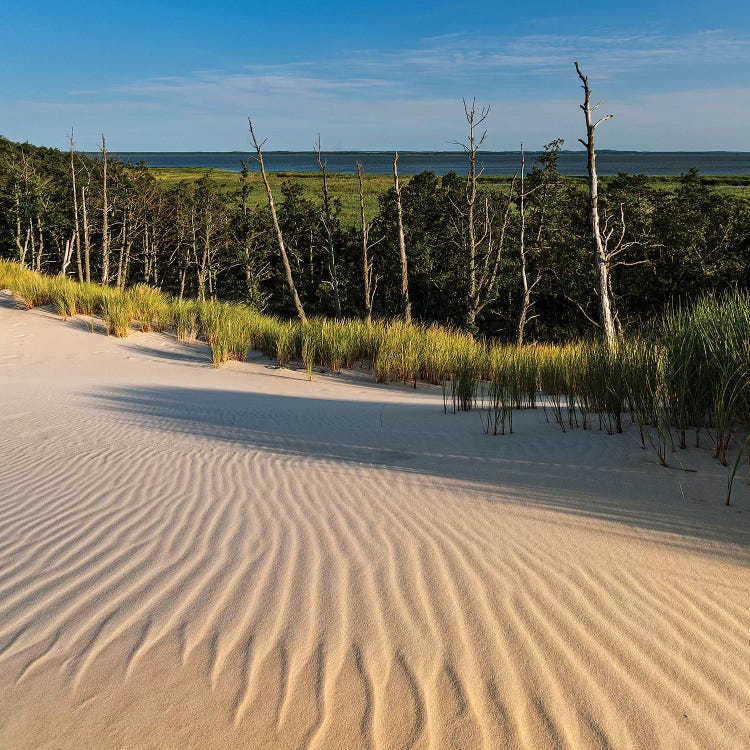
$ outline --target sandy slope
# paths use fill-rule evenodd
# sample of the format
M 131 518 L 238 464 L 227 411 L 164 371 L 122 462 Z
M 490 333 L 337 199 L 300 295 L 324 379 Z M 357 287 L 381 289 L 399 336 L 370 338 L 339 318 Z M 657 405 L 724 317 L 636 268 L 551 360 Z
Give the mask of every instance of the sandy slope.
M 476 414 L 444 415 L 439 391 L 370 385 L 364 377 L 318 376 L 309 384 L 302 373 L 274 369 L 263 358 L 214 371 L 202 346 L 186 348 L 167 336 L 140 333 L 122 341 L 87 332 L 85 321 L 61 321 L 46 311 L 19 312 L 4 294 L 0 298 L 0 747 L 5 748 L 516 748 L 741 748 L 750 746 L 750 510 L 746 482 L 739 485 L 734 509 L 721 507 L 725 472 L 707 456 L 688 451 L 680 459 L 698 473 L 666 471 L 628 435 L 581 432 L 562 434 L 537 411 L 519 414 L 513 436 L 485 437 Z

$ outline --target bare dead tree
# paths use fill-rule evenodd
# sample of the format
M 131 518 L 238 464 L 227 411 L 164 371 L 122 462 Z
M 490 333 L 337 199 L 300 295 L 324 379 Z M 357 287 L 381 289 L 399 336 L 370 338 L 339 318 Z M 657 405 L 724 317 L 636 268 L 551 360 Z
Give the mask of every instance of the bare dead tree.
M 294 282 L 291 268 L 276 211 L 272 192 L 265 169 L 262 152 L 262 147 L 265 141 L 259 142 L 255 135 L 251 119 L 247 118 L 252 141 L 257 153 L 256 159 L 259 164 L 262 178 L 266 192 L 270 212 L 285 273 L 287 285 L 295 306 L 298 317 L 302 323 L 308 322 Z
M 180 286 L 179 299 L 182 300 L 185 296 L 188 274 L 193 257 L 197 257 L 197 238 L 194 194 L 185 195 L 179 192 L 175 209 L 176 240 L 175 247 L 171 260 L 177 262 L 179 269 Z
M 527 260 L 525 238 L 526 221 L 525 206 L 526 195 L 525 190 L 525 150 L 521 143 L 521 163 L 519 204 L 520 222 L 519 249 L 521 273 L 521 283 L 523 296 L 517 331 L 517 345 L 522 347 L 524 340 L 524 334 L 531 304 L 531 294 L 532 288 L 529 284 L 527 270 Z
M 74 136 L 73 129 L 71 129 L 70 140 L 70 161 L 72 185 L 73 206 L 74 218 L 74 238 L 78 278 L 79 283 L 83 281 L 83 271 L 81 251 L 81 241 L 79 221 L 79 210 L 76 180 L 75 155 Z
M 407 259 L 400 185 L 398 173 L 398 162 L 399 154 L 395 151 L 393 163 L 394 188 L 397 213 L 397 226 L 401 272 L 401 301 L 405 322 L 411 323 L 411 304 L 409 296 L 408 271 L 408 263 Z
M 21 265 L 25 265 L 27 253 L 30 255 L 29 264 L 32 270 L 41 271 L 41 261 L 44 249 L 44 216 L 49 206 L 49 199 L 46 195 L 50 178 L 44 178 L 38 172 L 30 155 L 22 152 L 19 164 L 13 164 L 14 178 L 14 199 L 16 215 L 16 235 L 15 239 Z M 25 235 L 22 245 L 21 240 Z
M 127 276 L 130 259 L 130 255 L 132 244 L 132 229 L 131 225 L 132 213 L 130 206 L 126 204 L 123 211 L 121 224 L 120 226 L 118 264 L 117 266 L 116 283 L 117 288 L 124 290 L 126 286 Z
M 45 230 L 44 221 L 40 211 L 37 215 L 37 221 L 38 241 L 35 268 L 37 272 L 41 272 L 43 255 L 44 255 L 44 234 Z
M 316 145 L 317 164 L 322 176 L 322 206 L 321 219 L 326 237 L 326 248 L 328 256 L 328 263 L 336 318 L 342 318 L 342 313 L 338 279 L 335 258 L 335 252 L 333 236 L 333 214 L 327 178 L 327 162 L 322 158 L 320 133 L 318 134 Z
M 18 254 L 18 260 L 21 266 L 26 266 L 26 259 L 32 239 L 33 222 L 28 216 L 30 211 L 27 205 L 29 201 L 30 186 L 33 178 L 33 164 L 28 156 L 22 151 L 19 164 L 13 163 L 14 177 L 13 190 L 16 225 L 15 242 Z
M 112 233 L 112 251 L 117 259 L 117 269 L 115 273 L 114 268 L 114 260 L 112 273 L 114 286 L 118 288 L 124 288 L 124 282 L 121 286 L 122 278 L 122 270 L 126 239 L 128 235 L 128 217 L 126 208 L 122 213 L 121 221 L 119 223 L 119 233 L 116 232 L 114 226 Z
M 525 187 L 525 168 L 526 164 L 524 147 L 521 143 L 521 158 L 519 204 L 520 230 L 519 235 L 519 252 L 522 299 L 517 328 L 517 346 L 523 346 L 526 325 L 537 316 L 530 314 L 534 304 L 532 296 L 534 290 L 543 277 L 544 269 L 537 268 L 533 281 L 529 282 L 529 274 L 528 263 L 530 255 L 534 250 L 538 252 L 541 248 L 548 189 L 549 185 L 546 179 L 544 183 L 527 191 Z M 526 200 L 540 188 L 544 189 L 542 201 L 541 214 L 537 231 L 536 238 L 532 238 L 532 247 L 527 246 L 526 235 Z
M 263 231 L 251 229 L 251 211 L 249 202 L 250 194 L 250 174 L 247 161 L 242 161 L 242 169 L 240 173 L 240 209 L 242 220 L 239 225 L 238 241 L 245 273 L 245 282 L 248 302 L 252 305 L 262 308 L 265 306 L 265 299 L 261 287 L 262 278 L 269 272 L 269 264 L 265 263 L 261 266 L 258 259 L 258 245 L 263 239 Z
M 514 177 L 507 197 L 499 239 L 495 233 L 493 205 L 489 195 L 480 193 L 479 180 L 483 170 L 478 165 L 478 153 L 487 136 L 487 131 L 478 132 L 490 113 L 490 106 L 477 110 L 475 98 L 469 103 L 464 98 L 463 103 L 465 117 L 469 130 L 467 142 L 455 142 L 464 150 L 469 162 L 464 191 L 463 205 L 453 205 L 460 222 L 453 221 L 458 243 L 464 253 L 466 261 L 465 271 L 467 287 L 466 325 L 471 330 L 475 329 L 477 316 L 495 297 L 497 274 L 510 216 L 510 211 L 513 201 Z
M 103 176 L 102 174 L 103 184 L 102 229 L 102 262 L 101 283 L 106 286 L 109 281 L 110 248 L 109 221 L 108 187 L 107 182 L 107 164 L 108 162 L 105 137 L 102 133 L 101 141 L 102 145 L 101 149 L 102 153 Z
M 454 241 L 465 259 L 465 276 L 467 295 L 465 325 L 471 330 L 476 329 L 476 319 L 485 308 L 496 299 L 496 283 L 513 205 L 517 175 L 513 176 L 506 198 L 498 235 L 496 221 L 494 199 L 490 194 L 479 190 L 479 179 L 483 171 L 478 165 L 478 151 L 486 138 L 487 130 L 478 135 L 477 130 L 488 117 L 491 108 L 485 107 L 477 113 L 475 99 L 468 103 L 464 98 L 463 103 L 465 116 L 469 129 L 468 141 L 455 143 L 463 149 L 469 162 L 464 191 L 464 201 L 451 201 L 454 211 L 451 221 L 455 237 Z
M 481 112 L 477 113 L 474 98 L 469 106 L 464 98 L 463 102 L 465 115 L 469 128 L 469 138 L 468 143 L 464 144 L 464 149 L 469 159 L 470 167 L 467 177 L 466 189 L 468 246 L 469 308 L 467 321 L 472 327 L 475 323 L 476 315 L 477 281 L 476 275 L 477 255 L 477 238 L 475 222 L 475 211 L 478 188 L 478 177 L 482 170 L 477 171 L 477 154 L 487 135 L 486 129 L 477 139 L 475 131 L 489 116 L 490 106 L 482 108 Z M 490 228 L 485 223 L 485 232 Z
M 86 196 L 89 185 L 81 187 L 81 208 L 83 228 L 83 247 L 85 282 L 91 282 L 91 272 L 90 261 L 91 253 L 90 230 L 87 207 Z M 90 181 L 90 173 L 89 175 L 89 183 Z
M 485 251 L 478 256 L 476 291 L 473 306 L 473 321 L 492 302 L 496 299 L 496 282 L 510 222 L 516 179 L 515 174 L 511 181 L 505 201 L 502 219 L 500 223 L 499 237 L 496 238 L 493 228 L 494 216 L 491 209 L 489 196 L 485 196 L 483 202 L 483 227 L 482 242 L 486 243 Z
M 357 160 L 356 165 L 359 187 L 362 251 L 363 289 L 366 318 L 369 323 L 372 316 L 372 308 L 377 280 L 373 281 L 373 263 L 370 257 L 370 250 L 377 242 L 371 245 L 369 239 L 370 225 L 366 217 L 364 183 L 364 170 L 361 162 Z
M 207 176 L 198 183 L 195 198 L 195 205 L 191 213 L 191 223 L 193 262 L 196 273 L 196 281 L 199 299 L 205 301 L 208 295 L 213 297 L 212 271 L 215 261 L 217 232 L 217 217 L 213 204 Z
M 70 264 L 75 245 L 76 234 L 74 229 L 71 237 L 65 241 L 66 242 L 62 257 L 60 275 L 64 277 L 67 273 L 67 269 Z
M 26 256 L 28 252 L 30 239 L 31 239 L 32 226 L 30 224 L 27 228 L 23 245 L 21 245 L 20 234 L 20 226 L 18 230 L 19 232 L 17 235 L 16 240 L 19 256 L 19 263 L 22 267 L 26 265 Z
M 603 102 L 590 106 L 591 93 L 588 83 L 588 79 L 582 72 L 577 61 L 575 67 L 584 89 L 584 103 L 580 105 L 585 115 L 587 131 L 587 140 L 578 139 L 586 147 L 588 156 L 589 188 L 589 215 L 597 283 L 596 291 L 599 302 L 599 319 L 607 345 L 610 350 L 616 348 L 616 336 L 618 321 L 612 284 L 612 271 L 619 267 L 632 267 L 649 263 L 648 259 L 623 260 L 621 256 L 630 248 L 643 243 L 626 240 L 627 227 L 624 204 L 620 203 L 617 210 L 605 209 L 600 215 L 594 139 L 595 130 L 602 123 L 612 118 L 611 114 L 605 115 L 594 122 L 592 114 Z M 589 320 L 580 303 L 575 303 Z M 648 246 L 656 247 L 653 242 L 645 242 Z
M 601 106 L 601 102 L 591 106 L 591 92 L 588 81 L 588 77 L 584 75 L 577 61 L 574 64 L 584 92 L 584 102 L 580 106 L 585 116 L 587 137 L 578 141 L 587 149 L 587 164 L 589 180 L 589 219 L 592 245 L 597 281 L 597 292 L 599 303 L 599 314 L 606 344 L 610 350 L 616 347 L 616 333 L 610 277 L 610 264 L 611 258 L 600 222 L 599 210 L 598 177 L 596 168 L 595 129 L 604 122 L 614 117 L 608 113 L 594 122 L 593 112 Z M 624 234 L 624 212 L 622 229 Z

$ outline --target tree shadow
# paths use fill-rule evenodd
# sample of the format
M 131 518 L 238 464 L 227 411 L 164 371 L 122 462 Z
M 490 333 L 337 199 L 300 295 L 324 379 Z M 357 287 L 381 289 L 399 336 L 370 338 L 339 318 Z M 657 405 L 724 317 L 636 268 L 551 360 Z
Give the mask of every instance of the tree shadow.
M 0 307 L 5 309 L 20 310 L 25 309 L 23 304 L 18 300 L 14 298 L 11 291 L 7 290 L 0 290 Z
M 460 483 L 460 491 L 470 492 L 483 502 L 524 504 L 531 508 L 540 507 L 679 536 L 679 544 L 706 551 L 697 539 L 725 543 L 711 551 L 750 563 L 750 505 L 745 482 L 736 488 L 732 508 L 723 507 L 726 477 L 721 466 L 709 460 L 697 475 L 662 468 L 626 435 L 610 436 L 589 430 L 562 434 L 552 425 L 545 425 L 540 411 L 519 412 L 515 419 L 516 433 L 504 436 L 484 436 L 477 413 L 445 415 L 434 398 L 424 398 L 424 403 L 376 402 L 377 390 L 366 400 L 331 398 L 178 387 L 117 387 L 86 394 L 98 407 L 154 431 L 222 443 L 234 450 L 255 451 L 385 469 Z
M 141 355 L 148 358 L 166 359 L 175 362 L 197 364 L 207 364 L 212 365 L 212 360 L 210 349 L 204 344 L 189 345 L 180 343 L 175 340 L 169 342 L 170 348 L 162 348 L 147 346 L 143 344 L 127 342 L 124 347 L 132 353 Z

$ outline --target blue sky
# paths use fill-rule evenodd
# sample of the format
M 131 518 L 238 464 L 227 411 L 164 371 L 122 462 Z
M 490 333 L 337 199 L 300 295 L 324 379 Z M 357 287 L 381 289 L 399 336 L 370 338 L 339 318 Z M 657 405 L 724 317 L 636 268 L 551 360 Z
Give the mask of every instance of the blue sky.
M 573 149 L 581 132 L 580 91 L 572 63 L 577 58 L 589 76 L 596 96 L 615 117 L 599 131 L 599 147 L 647 150 L 750 150 L 750 3 L 738 0 L 622 2 L 488 2 L 338 2 L 214 2 L 31 2 L 2 4 L 0 15 L 0 133 L 13 139 L 64 148 L 71 126 L 81 149 L 93 149 L 102 131 L 114 150 L 246 150 L 246 120 L 249 115 L 271 149 L 310 149 L 319 130 L 325 149 L 448 149 L 464 136 L 462 96 L 491 106 L 486 149 L 537 148 L 559 136 Z

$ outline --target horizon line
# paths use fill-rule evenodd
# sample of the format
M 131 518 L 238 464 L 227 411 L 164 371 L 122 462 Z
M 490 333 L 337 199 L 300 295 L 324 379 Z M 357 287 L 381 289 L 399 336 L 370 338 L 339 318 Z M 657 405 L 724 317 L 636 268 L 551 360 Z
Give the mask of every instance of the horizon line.
M 597 149 L 597 154 L 750 154 L 750 150 L 715 149 L 709 150 L 690 149 L 667 150 L 607 149 Z M 359 154 L 390 155 L 397 152 L 401 155 L 408 154 L 429 154 L 463 155 L 465 151 L 457 150 L 415 150 L 411 149 L 399 150 L 394 149 L 390 150 L 384 149 L 373 150 L 363 149 L 336 149 L 322 151 L 322 155 L 335 154 Z M 246 151 L 233 149 L 229 150 L 154 150 L 132 149 L 115 149 L 109 153 L 150 155 L 155 154 L 211 154 L 252 155 L 253 151 L 249 149 Z M 270 149 L 264 150 L 264 154 L 316 154 L 316 151 L 307 149 L 298 150 L 294 149 Z M 517 154 L 520 150 L 507 150 L 481 150 L 480 154 L 490 155 Z M 586 149 L 563 149 L 558 153 L 565 154 L 586 154 Z M 525 154 L 544 153 L 544 149 L 527 149 Z M 100 153 L 98 150 L 83 150 L 79 153 L 90 154 Z

